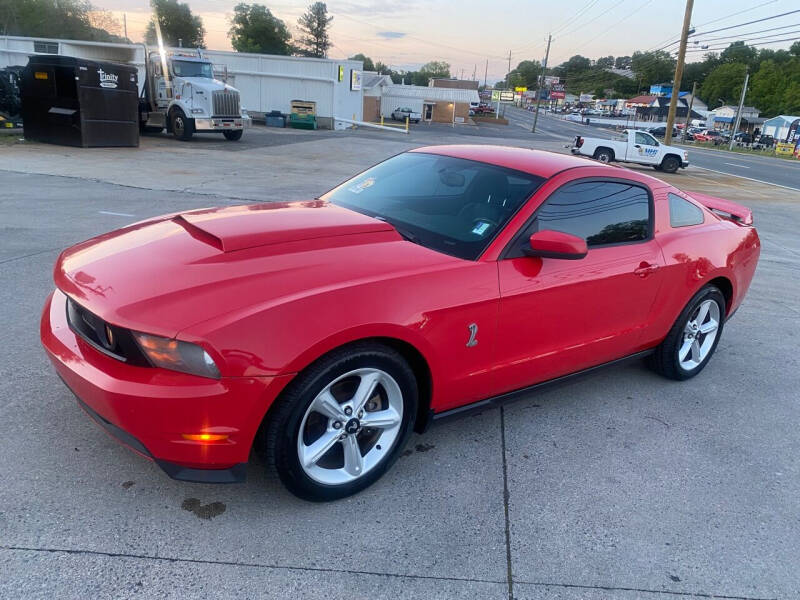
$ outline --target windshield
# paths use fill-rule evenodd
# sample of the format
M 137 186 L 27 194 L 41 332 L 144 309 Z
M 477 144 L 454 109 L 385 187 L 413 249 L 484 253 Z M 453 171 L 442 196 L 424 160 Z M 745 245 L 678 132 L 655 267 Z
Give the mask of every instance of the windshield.
M 172 67 L 174 75 L 180 77 L 192 77 L 213 78 L 212 66 L 211 63 L 176 60 L 172 60 Z
M 404 153 L 377 165 L 328 192 L 321 199 L 384 220 L 395 226 L 404 237 L 429 248 L 454 256 L 470 260 L 476 260 L 508 221 L 545 179 L 539 177 L 475 161 L 424 153 Z

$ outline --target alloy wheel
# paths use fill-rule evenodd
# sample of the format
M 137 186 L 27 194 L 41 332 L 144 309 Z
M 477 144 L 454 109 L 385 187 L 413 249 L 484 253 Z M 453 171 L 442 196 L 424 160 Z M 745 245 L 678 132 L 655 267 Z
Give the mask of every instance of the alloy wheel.
M 719 331 L 720 321 L 720 306 L 713 300 L 709 299 L 702 302 L 687 321 L 683 331 L 681 343 L 678 349 L 678 359 L 680 367 L 687 371 L 692 371 L 702 364 L 713 348 Z
M 341 375 L 325 386 L 308 407 L 301 422 L 297 442 L 298 459 L 303 470 L 314 481 L 328 485 L 339 485 L 351 482 L 370 472 L 387 457 L 400 434 L 404 407 L 402 392 L 394 378 L 385 371 L 374 368 L 360 368 Z

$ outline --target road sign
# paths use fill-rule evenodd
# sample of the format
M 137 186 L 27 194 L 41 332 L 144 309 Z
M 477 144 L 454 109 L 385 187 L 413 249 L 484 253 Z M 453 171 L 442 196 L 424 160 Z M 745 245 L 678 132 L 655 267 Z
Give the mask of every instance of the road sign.
M 500 101 L 500 94 L 501 94 L 500 90 L 493 90 L 491 96 L 491 98 L 492 102 L 496 102 Z
M 590 94 L 580 94 L 579 98 L 579 102 L 590 102 L 593 100 L 593 96 Z
M 514 100 L 514 92 L 509 90 L 507 91 L 501 91 L 500 94 L 499 100 L 502 102 L 513 102 Z

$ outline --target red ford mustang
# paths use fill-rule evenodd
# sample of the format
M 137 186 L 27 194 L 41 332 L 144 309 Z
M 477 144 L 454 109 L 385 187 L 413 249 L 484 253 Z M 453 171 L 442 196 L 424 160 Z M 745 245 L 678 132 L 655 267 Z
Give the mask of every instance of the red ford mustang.
M 688 379 L 706 367 L 728 319 L 742 302 L 756 268 L 761 246 L 748 209 L 721 199 L 683 192 L 646 175 L 573 157 L 515 148 L 454 146 L 421 148 L 381 162 L 314 201 L 199 210 L 151 219 L 83 242 L 61 253 L 53 272 L 57 288 L 47 300 L 41 322 L 41 339 L 56 369 L 88 414 L 117 439 L 159 464 L 172 478 L 205 482 L 241 482 L 253 446 L 292 492 L 307 499 L 334 499 L 357 492 L 377 480 L 397 458 L 413 429 L 423 431 L 432 420 L 513 397 L 521 391 L 624 358 L 648 354 L 655 371 L 674 379 Z

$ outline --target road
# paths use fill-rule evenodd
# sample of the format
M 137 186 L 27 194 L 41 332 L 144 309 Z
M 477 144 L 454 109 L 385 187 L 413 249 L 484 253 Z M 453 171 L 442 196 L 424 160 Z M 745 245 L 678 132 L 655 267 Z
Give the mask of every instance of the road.
M 793 161 L 769 157 L 753 156 L 716 150 L 696 148 L 690 145 L 686 145 L 689 155 L 689 161 L 691 166 L 789 188 L 795 190 L 800 190 L 800 161 Z M 608 139 L 615 135 L 611 131 L 602 127 L 588 127 L 583 124 L 567 121 L 553 115 L 541 113 L 537 125 L 537 133 L 532 135 L 543 141 L 562 141 L 566 144 L 577 135 L 591 136 Z M 509 119 L 510 125 L 530 130 L 534 116 L 531 112 L 509 106 L 506 110 L 505 116 Z

